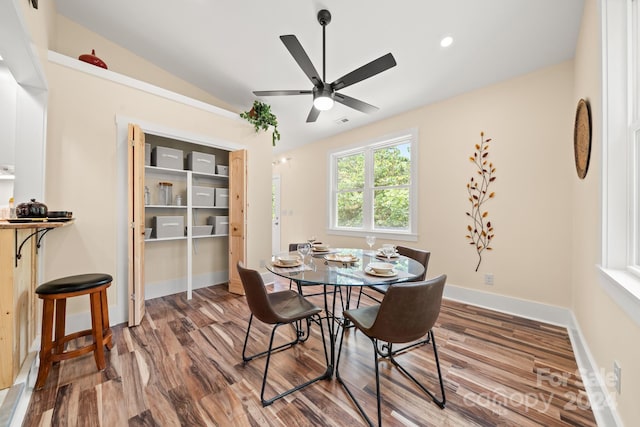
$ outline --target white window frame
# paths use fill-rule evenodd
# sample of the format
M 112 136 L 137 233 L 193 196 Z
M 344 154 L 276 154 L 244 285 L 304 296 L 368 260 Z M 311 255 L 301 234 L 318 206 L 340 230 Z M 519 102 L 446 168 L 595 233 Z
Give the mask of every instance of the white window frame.
M 603 147 L 602 158 L 602 245 L 601 284 L 608 293 L 636 323 L 640 325 L 640 268 L 638 253 L 640 242 L 640 188 L 638 184 L 640 177 L 640 147 L 635 137 L 636 131 L 640 125 L 638 106 L 638 76 L 640 61 L 638 37 L 630 34 L 634 27 L 640 25 L 634 18 L 634 13 L 638 17 L 637 0 L 601 0 L 603 77 L 602 100 L 602 139 Z
M 328 191 L 327 198 L 327 234 L 357 237 L 363 237 L 367 235 L 375 235 L 381 238 L 405 241 L 417 241 L 418 213 L 418 165 L 419 161 L 418 152 L 418 131 L 416 127 L 406 130 L 383 136 L 375 139 L 330 151 L 328 155 L 329 172 L 327 187 Z M 373 218 L 366 213 L 372 211 L 372 194 L 370 190 L 373 184 L 373 150 L 395 145 L 404 141 L 410 141 L 411 162 L 410 173 L 411 184 L 409 188 L 409 230 L 405 231 L 373 229 Z M 364 224 L 363 228 L 336 227 L 337 217 L 336 197 L 337 193 L 337 159 L 344 156 L 358 153 L 365 153 L 365 187 L 363 205 L 365 212 L 363 216 Z

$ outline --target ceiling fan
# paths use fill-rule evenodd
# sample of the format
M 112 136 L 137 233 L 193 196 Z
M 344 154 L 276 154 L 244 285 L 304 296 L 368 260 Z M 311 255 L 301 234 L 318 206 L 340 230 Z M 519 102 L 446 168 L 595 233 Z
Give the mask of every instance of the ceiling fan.
M 331 22 L 331 15 L 328 10 L 324 9 L 318 12 L 317 18 L 323 30 L 323 73 L 321 78 L 295 35 L 282 35 L 280 38 L 293 57 L 313 84 L 313 90 L 288 90 L 256 91 L 252 92 L 257 96 L 306 95 L 313 94 L 313 104 L 306 121 L 315 123 L 321 111 L 332 109 L 334 101 L 365 113 L 376 112 L 379 108 L 359 100 L 337 92 L 339 90 L 378 74 L 397 65 L 393 55 L 389 53 L 337 79 L 331 83 L 327 83 L 325 77 L 326 68 L 325 55 L 325 34 L 326 26 Z

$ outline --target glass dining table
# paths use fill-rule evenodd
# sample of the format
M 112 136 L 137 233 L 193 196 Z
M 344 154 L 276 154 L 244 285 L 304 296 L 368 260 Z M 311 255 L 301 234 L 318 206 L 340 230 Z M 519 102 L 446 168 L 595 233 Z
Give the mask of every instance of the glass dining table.
M 301 261 L 288 265 L 282 264 L 279 257 L 286 255 L 297 255 L 297 252 L 284 253 L 272 257 L 271 261 L 266 264 L 266 268 L 274 274 L 295 282 L 300 293 L 305 296 L 320 295 L 324 297 L 324 308 L 330 342 L 330 361 L 327 374 L 332 377 L 334 368 L 337 337 L 339 327 L 346 327 L 342 317 L 342 310 L 348 310 L 353 289 L 378 285 L 385 285 L 412 280 L 422 275 L 424 271 L 424 265 L 410 258 L 397 254 L 388 259 L 375 251 L 349 248 L 337 248 L 324 251 L 313 251 Z M 377 273 L 368 266 L 373 262 L 390 262 L 393 266 L 393 270 L 389 273 Z M 323 291 L 311 295 L 304 289 L 311 286 L 321 286 Z M 336 301 L 340 299 L 340 313 L 336 313 Z

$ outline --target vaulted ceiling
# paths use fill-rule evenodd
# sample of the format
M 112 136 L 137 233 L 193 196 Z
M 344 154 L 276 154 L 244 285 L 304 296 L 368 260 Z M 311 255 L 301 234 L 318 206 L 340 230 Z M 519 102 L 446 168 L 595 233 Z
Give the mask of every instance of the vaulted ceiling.
M 316 19 L 318 10 L 329 9 L 333 19 L 326 29 L 326 81 L 331 81 L 389 52 L 395 57 L 398 66 L 344 89 L 340 92 L 380 108 L 376 113 L 365 114 L 340 104 L 321 114 L 315 123 L 305 123 L 313 101 L 311 95 L 261 97 L 277 115 L 282 139 L 274 151 L 280 152 L 422 106 L 573 58 L 583 9 L 583 0 L 404 0 L 393 2 L 386 0 L 245 0 L 233 1 L 211 0 L 112 0 L 106 1 L 56 0 L 58 12 L 224 101 L 238 112 L 248 110 L 255 98 L 254 90 L 312 89 L 312 84 L 280 40 L 279 35 L 294 34 L 318 71 L 322 74 L 322 28 Z M 448 35 L 454 38 L 449 48 L 440 47 L 441 38 Z

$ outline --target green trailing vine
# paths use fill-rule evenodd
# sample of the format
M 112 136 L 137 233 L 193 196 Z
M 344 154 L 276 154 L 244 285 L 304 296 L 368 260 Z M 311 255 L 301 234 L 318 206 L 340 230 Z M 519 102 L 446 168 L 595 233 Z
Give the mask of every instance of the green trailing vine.
M 467 226 L 467 233 L 466 238 L 470 241 L 469 244 L 473 245 L 478 255 L 478 261 L 475 271 L 477 272 L 481 263 L 483 250 L 492 250 L 491 242 L 494 237 L 494 230 L 492 225 L 488 218 L 489 212 L 484 208 L 484 204 L 495 196 L 495 192 L 489 192 L 489 186 L 497 178 L 494 176 L 496 169 L 492 163 L 488 161 L 490 138 L 484 139 L 484 132 L 480 132 L 481 142 L 475 145 L 475 152 L 469 159 L 477 168 L 477 176 L 472 176 L 467 184 L 468 199 L 471 204 L 471 211 L 466 213 L 472 223 Z
M 273 146 L 275 146 L 276 140 L 280 140 L 280 134 L 277 128 L 278 124 L 276 116 L 272 113 L 269 105 L 260 101 L 254 101 L 251 111 L 240 113 L 240 117 L 246 120 L 254 126 L 256 133 L 261 130 L 268 131 L 269 126 L 273 126 L 272 141 Z

